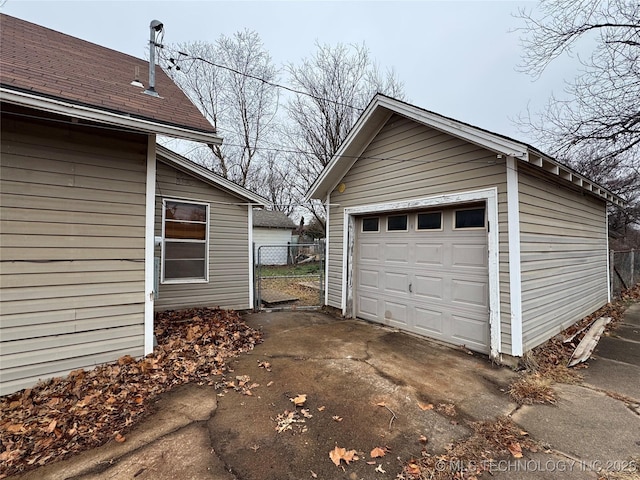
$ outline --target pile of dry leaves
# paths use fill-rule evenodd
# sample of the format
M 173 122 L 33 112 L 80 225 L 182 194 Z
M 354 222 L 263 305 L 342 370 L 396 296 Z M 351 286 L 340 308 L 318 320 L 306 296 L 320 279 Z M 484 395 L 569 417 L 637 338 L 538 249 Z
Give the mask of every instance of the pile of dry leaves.
M 0 398 L 0 478 L 59 460 L 70 454 L 98 446 L 113 438 L 121 442 L 125 441 L 124 432 L 148 413 L 151 398 L 176 386 L 192 381 L 213 383 L 213 378 L 226 370 L 225 362 L 237 354 L 251 350 L 261 339 L 261 334 L 247 326 L 236 312 L 217 309 L 200 308 L 159 313 L 155 319 L 155 329 L 158 345 L 152 354 L 139 360 L 126 356 L 113 363 L 101 365 L 90 371 L 77 370 L 62 378 L 55 378 L 31 388 Z

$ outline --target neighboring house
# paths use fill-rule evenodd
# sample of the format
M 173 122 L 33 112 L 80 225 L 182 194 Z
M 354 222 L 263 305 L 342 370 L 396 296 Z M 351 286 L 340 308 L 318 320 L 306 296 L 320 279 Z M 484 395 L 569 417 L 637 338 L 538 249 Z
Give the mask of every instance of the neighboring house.
M 123 355 L 141 356 L 153 351 L 153 309 L 206 304 L 243 308 L 252 306 L 251 269 L 251 203 L 262 203 L 259 198 L 156 145 L 156 134 L 213 144 L 222 142 L 212 126 L 161 69 L 157 68 L 155 88 L 159 96 L 146 95 L 143 87 L 130 84 L 137 72 L 148 72 L 148 62 L 9 16 L 0 15 L 1 46 L 0 71 L 1 130 L 0 183 L 0 396 L 32 385 L 37 381 L 113 360 Z M 165 276 L 155 305 L 155 258 L 165 252 L 161 270 Z M 176 214 L 169 220 L 161 221 L 163 203 Z M 154 240 L 165 229 L 164 249 L 155 248 Z
M 281 248 L 292 242 L 292 233 L 296 230 L 297 226 L 288 216 L 281 212 L 264 210 L 256 207 L 253 211 L 253 239 L 256 258 L 259 256 L 260 263 L 271 265 L 286 265 L 288 261 L 288 248 Z
M 375 96 L 325 170 L 311 187 L 306 197 L 325 201 L 328 208 L 326 304 L 341 309 L 345 316 L 363 318 L 466 347 L 504 361 L 520 356 L 609 301 L 606 202 L 623 203 L 614 194 L 528 145 L 379 94 Z

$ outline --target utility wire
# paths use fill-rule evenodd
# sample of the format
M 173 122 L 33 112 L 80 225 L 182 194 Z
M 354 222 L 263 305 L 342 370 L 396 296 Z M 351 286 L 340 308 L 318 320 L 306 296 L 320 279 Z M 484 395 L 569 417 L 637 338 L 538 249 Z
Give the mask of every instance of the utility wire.
M 160 56 L 169 64 L 168 69 L 174 69 L 178 71 L 183 70 L 178 62 L 189 61 L 200 61 L 217 68 L 223 69 L 242 76 L 256 80 L 273 87 L 278 88 L 297 94 L 307 96 L 316 100 L 356 110 L 360 112 L 364 111 L 364 109 L 345 103 L 323 97 L 274 82 L 268 80 L 236 69 L 228 66 L 219 64 L 199 56 L 193 56 L 184 52 L 178 51 L 178 55 L 182 56 L 177 59 L 163 55 Z M 162 50 L 165 46 L 160 45 Z

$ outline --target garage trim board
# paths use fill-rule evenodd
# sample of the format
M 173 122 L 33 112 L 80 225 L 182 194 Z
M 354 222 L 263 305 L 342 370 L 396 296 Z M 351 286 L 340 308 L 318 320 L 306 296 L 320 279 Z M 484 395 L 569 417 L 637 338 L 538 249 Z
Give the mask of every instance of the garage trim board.
M 488 225 L 488 269 L 489 301 L 490 356 L 497 357 L 500 351 L 500 306 L 498 261 L 499 257 L 498 228 L 497 187 L 485 189 L 446 194 L 394 202 L 350 207 L 344 209 L 343 262 L 343 277 L 342 313 L 346 316 L 352 316 L 355 311 L 354 304 L 354 254 L 356 231 L 356 217 L 363 215 L 415 210 L 440 206 L 447 207 L 475 202 L 485 202 Z

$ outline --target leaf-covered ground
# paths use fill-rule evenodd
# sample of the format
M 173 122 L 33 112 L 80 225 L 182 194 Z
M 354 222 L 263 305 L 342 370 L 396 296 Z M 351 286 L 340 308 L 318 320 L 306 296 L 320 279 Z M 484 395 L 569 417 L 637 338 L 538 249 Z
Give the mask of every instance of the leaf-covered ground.
M 139 360 L 126 356 L 113 363 L 101 365 L 90 371 L 77 370 L 64 377 L 56 378 L 27 389 L 0 398 L 0 479 L 10 475 L 65 458 L 71 454 L 99 446 L 111 439 L 122 442 L 128 429 L 142 419 L 149 410 L 150 400 L 159 394 L 179 385 L 189 382 L 213 383 L 216 377 L 224 373 L 228 359 L 249 350 L 262 341 L 260 333 L 248 327 L 237 312 L 216 309 L 201 308 L 179 311 L 169 311 L 156 314 L 155 329 L 158 344 L 153 353 Z

